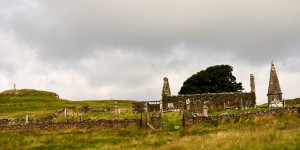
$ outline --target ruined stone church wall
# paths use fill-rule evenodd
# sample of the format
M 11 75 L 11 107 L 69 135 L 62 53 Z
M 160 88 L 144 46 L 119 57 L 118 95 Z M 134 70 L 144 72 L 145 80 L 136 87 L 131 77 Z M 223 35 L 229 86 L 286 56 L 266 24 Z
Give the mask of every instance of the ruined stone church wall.
M 189 106 L 191 110 L 199 108 L 203 108 L 202 107 L 205 101 L 209 101 L 210 106 L 215 108 L 220 107 L 224 108 L 224 102 L 227 107 L 229 106 L 232 107 L 237 108 L 240 100 L 242 100 L 242 105 L 246 108 L 251 108 L 255 107 L 256 103 L 256 97 L 254 92 L 247 93 L 245 92 L 233 92 L 231 93 L 214 93 L 200 94 L 186 95 L 168 96 L 164 96 L 163 99 L 163 106 L 164 110 L 168 110 L 169 103 L 174 103 L 171 105 L 173 105 L 175 109 L 179 109 L 179 107 L 184 108 L 186 108 L 186 102 L 190 100 L 190 106 Z

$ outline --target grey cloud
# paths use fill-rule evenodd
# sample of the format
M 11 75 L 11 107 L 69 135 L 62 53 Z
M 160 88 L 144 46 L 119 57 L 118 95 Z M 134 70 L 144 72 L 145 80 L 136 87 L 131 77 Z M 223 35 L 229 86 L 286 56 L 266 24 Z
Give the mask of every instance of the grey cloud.
M 33 59 L 31 63 L 19 65 L 12 61 L 0 61 L 0 65 L 7 69 L 7 80 L 12 80 L 9 76 L 22 72 L 20 67 L 31 68 L 26 71 L 28 78 L 36 75 L 41 78 L 42 87 L 48 83 L 57 84 L 50 87 L 60 91 L 64 96 L 77 99 L 87 96 L 93 99 L 102 98 L 120 98 L 159 99 L 162 77 L 169 76 L 173 83 L 173 93 L 177 92 L 185 79 L 194 73 L 211 65 L 222 64 L 229 64 L 234 66 L 242 82 L 247 86 L 249 73 L 257 73 L 259 78 L 265 78 L 268 71 L 263 71 L 273 58 L 278 63 L 278 68 L 286 72 L 300 72 L 292 66 L 299 66 L 300 30 L 300 2 L 292 0 L 259 0 L 245 1 L 235 0 L 223 1 L 187 0 L 189 1 L 169 0 L 163 1 L 155 0 L 151 1 L 125 0 L 98 1 L 88 0 L 84 2 L 67 0 L 63 1 L 53 0 L 49 1 L 29 0 L 27 1 L 10 1 L 0 2 L 0 34 L 8 34 L 13 36 L 11 45 L 22 45 L 11 50 L 20 53 L 24 47 L 33 51 L 36 57 L 28 57 L 27 62 Z M 264 80 L 258 79 L 258 83 L 262 88 L 267 85 Z M 71 90 L 77 91 L 85 89 L 82 95 L 72 94 Z M 6 48 L 11 49 L 11 46 L 3 46 L 0 50 L 4 54 Z M 68 91 L 63 90 L 64 83 L 68 87 Z M 61 78 L 57 73 L 63 74 Z M 46 79 L 51 77 L 51 82 Z M 37 64 L 41 63 L 44 68 Z
M 141 51 L 145 53 L 149 53 L 155 56 L 168 52 L 175 45 L 182 42 L 196 47 L 196 53 L 200 53 L 203 46 L 217 52 L 236 52 L 240 56 L 244 58 L 255 58 L 255 52 L 265 51 L 259 56 L 268 56 L 269 53 L 274 53 L 274 55 L 283 54 L 290 48 L 287 45 L 293 44 L 298 46 L 300 34 L 298 28 L 300 25 L 300 6 L 298 1 L 272 1 L 268 0 L 260 1 L 242 1 L 232 0 L 227 2 L 219 1 L 210 2 L 206 1 L 153 1 L 149 2 L 133 1 L 87 1 L 83 3 L 71 1 L 34 1 L 39 7 L 29 5 L 27 9 L 23 9 L 15 10 L 9 22 L 13 31 L 25 41 L 39 47 L 41 56 L 48 58 L 74 58 L 74 60 L 90 54 L 93 49 L 119 48 L 123 48 L 130 51 Z M 259 57 L 258 61 L 265 58 Z

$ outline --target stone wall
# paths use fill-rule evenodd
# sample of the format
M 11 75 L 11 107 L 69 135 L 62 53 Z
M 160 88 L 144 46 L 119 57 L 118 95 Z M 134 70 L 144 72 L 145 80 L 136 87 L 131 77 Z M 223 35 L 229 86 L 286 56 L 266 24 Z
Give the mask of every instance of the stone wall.
M 229 93 L 215 93 L 199 94 L 187 95 L 167 96 L 163 97 L 163 106 L 164 110 L 173 109 L 168 107 L 171 102 L 175 110 L 176 109 L 183 108 L 187 109 L 187 102 L 189 101 L 188 111 L 189 109 L 192 111 L 196 111 L 202 108 L 204 103 L 204 102 L 209 101 L 208 105 L 211 107 L 216 108 L 223 108 L 225 103 L 225 107 L 239 108 L 238 107 L 239 101 L 242 100 L 242 105 L 246 108 L 251 108 L 255 107 L 256 103 L 256 97 L 254 92 L 247 93 L 245 92 L 233 92 Z
M 300 116 L 300 107 L 283 107 L 285 108 L 270 109 L 266 110 L 262 110 L 250 112 L 241 113 L 231 114 L 213 115 L 205 117 L 198 113 L 194 113 L 189 111 L 185 111 L 184 114 L 183 121 L 183 125 L 187 127 L 199 122 L 209 123 L 213 123 L 218 120 L 227 119 L 237 119 L 243 117 L 251 117 L 249 116 L 255 117 L 269 115 L 277 115 L 283 113 L 298 113 Z
M 39 123 L 19 124 L 10 125 L 8 124 L 0 124 L 0 131 L 5 131 L 24 130 L 58 130 L 77 129 L 84 129 L 103 128 L 108 128 L 121 127 L 134 126 L 139 127 L 140 125 L 140 119 L 131 119 L 117 120 L 113 120 L 101 119 L 99 120 L 90 120 L 66 122 L 55 122 Z
M 132 103 L 132 113 L 141 113 L 150 112 L 159 111 L 160 109 L 160 104 L 151 104 L 148 102 L 135 102 L 137 103 Z M 157 103 L 159 103 L 159 101 L 154 101 Z
M 51 121 L 56 118 L 57 118 L 57 115 L 53 114 L 48 116 L 36 119 L 39 121 L 37 122 L 47 122 Z
M 5 119 L 0 119 L 0 125 L 16 124 L 20 124 L 25 123 L 26 120 L 24 119 L 10 118 L 3 118 Z

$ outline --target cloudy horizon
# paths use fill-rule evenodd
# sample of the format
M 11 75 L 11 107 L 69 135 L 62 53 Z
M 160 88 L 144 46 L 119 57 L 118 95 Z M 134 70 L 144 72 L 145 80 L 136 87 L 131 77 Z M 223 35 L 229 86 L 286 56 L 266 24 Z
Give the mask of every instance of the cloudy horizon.
M 61 98 L 72 100 L 104 100 L 109 99 L 132 100 L 160 100 L 164 76 L 169 78 L 172 95 L 177 95 L 184 81 L 192 75 L 213 65 L 227 64 L 234 67 L 233 73 L 239 82 L 243 83 L 244 91 L 250 91 L 250 74 L 254 74 L 258 104 L 267 103 L 268 85 L 272 59 L 274 61 L 284 98 L 289 99 L 300 97 L 297 87 L 300 83 L 300 50 L 300 1 L 290 0 L 252 0 L 247 1 L 231 0 L 226 1 L 190 0 L 182 1 L 176 0 L 154 1 L 124 0 L 115 0 L 105 1 L 87 0 L 83 2 L 66 0 L 62 1 L 51 0 L 0 0 L 0 91 L 11 89 L 15 82 L 18 89 L 33 89 L 57 92 Z

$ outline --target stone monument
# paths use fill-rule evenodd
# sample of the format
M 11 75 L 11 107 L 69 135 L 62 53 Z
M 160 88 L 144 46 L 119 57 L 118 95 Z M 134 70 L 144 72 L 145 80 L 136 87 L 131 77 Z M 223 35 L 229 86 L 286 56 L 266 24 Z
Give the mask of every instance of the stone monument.
M 242 99 L 240 99 L 238 104 L 238 108 L 239 110 L 243 110 L 243 103 Z
M 251 89 L 251 93 L 255 93 L 255 79 L 253 74 L 250 74 L 250 83 Z
M 168 78 L 166 77 L 165 76 L 164 81 L 162 92 L 162 97 L 167 96 L 171 96 L 170 86 L 169 85 Z
M 163 104 L 164 106 L 163 101 L 167 96 L 171 96 L 170 86 L 169 85 L 168 78 L 166 77 L 164 77 L 163 81 L 164 81 L 163 85 L 162 94 L 162 99 L 160 101 L 160 111 L 162 115 L 163 111 Z
M 28 112 L 27 110 L 26 119 L 26 124 L 30 123 L 29 122 L 29 117 Z
M 203 116 L 207 117 L 208 115 L 208 108 L 205 103 L 204 106 L 202 108 L 203 112 Z
M 268 106 L 271 107 L 282 107 L 283 105 L 282 94 L 283 94 L 281 90 L 278 78 L 275 67 L 273 61 L 272 62 L 270 74 L 269 87 L 267 97 L 268 95 Z
M 64 117 L 67 117 L 68 115 L 67 110 L 67 106 L 64 111 Z
M 115 100 L 114 112 L 114 116 L 115 120 L 118 120 L 118 109 L 117 102 Z

